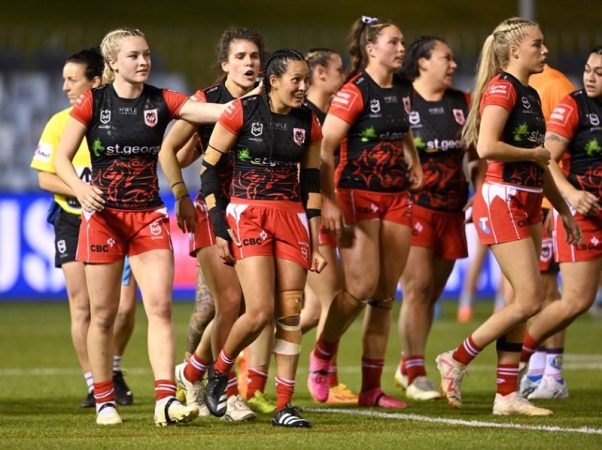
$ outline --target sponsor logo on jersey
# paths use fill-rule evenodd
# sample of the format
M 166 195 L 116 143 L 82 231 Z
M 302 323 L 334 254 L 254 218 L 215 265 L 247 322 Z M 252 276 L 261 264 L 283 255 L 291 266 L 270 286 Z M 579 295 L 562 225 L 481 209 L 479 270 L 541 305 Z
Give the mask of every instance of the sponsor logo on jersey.
M 305 131 L 307 130 L 300 128 L 294 128 L 293 131 L 293 138 L 295 143 L 300 146 L 305 143 Z
M 119 114 L 122 115 L 137 115 L 137 108 L 135 107 L 119 107 Z
M 457 124 L 463 126 L 465 123 L 465 118 L 464 111 L 461 109 L 454 108 L 452 110 L 454 118 Z
M 558 124 L 564 127 L 567 125 L 569 117 L 573 111 L 573 107 L 565 105 L 560 105 L 555 107 L 550 116 L 550 122 Z
M 158 109 L 154 108 L 156 109 L 149 110 L 145 110 L 144 113 L 144 120 L 145 124 L 149 127 L 155 127 L 158 121 Z
M 109 110 L 101 110 L 100 115 L 100 122 L 105 125 L 109 123 L 111 119 L 111 111 Z
M 45 161 L 49 161 L 53 146 L 50 144 L 42 142 L 39 142 L 37 147 L 35 151 L 34 159 L 37 159 Z
M 263 131 L 263 123 L 258 122 L 254 122 L 251 126 L 251 134 L 256 137 L 262 135 Z
M 586 143 L 585 147 L 585 151 L 588 156 L 597 156 L 601 154 L 602 150 L 602 149 L 599 143 L 596 138 L 593 138 Z
M 493 84 L 489 87 L 488 94 L 488 95 L 493 96 L 501 97 L 506 99 L 510 97 L 510 93 L 509 84 L 505 83 L 498 83 L 500 84 L 495 83 L 497 84 Z
M 105 148 L 99 138 L 98 138 L 93 141 L 92 150 L 92 151 L 96 157 L 99 157 L 105 150 Z
M 115 245 L 116 241 L 111 237 L 110 236 L 107 240 L 107 244 L 112 248 Z
M 589 115 L 588 113 L 589 120 L 591 125 L 595 127 L 600 125 L 600 121 L 599 116 L 595 113 L 590 113 Z
M 381 109 L 380 102 L 378 99 L 371 99 L 370 102 L 370 111 L 375 114 L 380 112 Z
M 417 125 L 419 122 L 420 124 L 420 115 L 418 111 L 411 111 L 409 115 L 409 121 L 411 125 Z
M 371 140 L 376 138 L 377 137 L 375 128 L 372 126 L 362 131 L 360 135 L 360 139 L 362 143 L 366 143 Z
M 349 111 L 354 103 L 358 95 L 356 92 L 349 90 L 340 90 L 335 96 L 332 101 L 333 106 L 344 110 Z

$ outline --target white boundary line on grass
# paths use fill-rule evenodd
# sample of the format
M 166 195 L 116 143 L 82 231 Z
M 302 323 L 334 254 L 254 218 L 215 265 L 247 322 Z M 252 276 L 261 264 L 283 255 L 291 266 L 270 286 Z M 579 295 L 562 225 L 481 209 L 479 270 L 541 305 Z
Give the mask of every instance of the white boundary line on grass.
M 304 408 L 307 412 L 318 413 L 345 414 L 350 415 L 389 419 L 414 421 L 452 425 L 458 425 L 477 428 L 491 428 L 514 429 L 536 431 L 558 432 L 563 433 L 576 433 L 602 435 L 602 429 L 586 427 L 576 428 L 567 428 L 556 426 L 530 425 L 525 425 L 510 423 L 489 422 L 481 421 L 457 419 L 453 419 L 438 417 L 424 416 L 415 414 L 393 413 L 387 413 L 372 411 L 330 408 Z

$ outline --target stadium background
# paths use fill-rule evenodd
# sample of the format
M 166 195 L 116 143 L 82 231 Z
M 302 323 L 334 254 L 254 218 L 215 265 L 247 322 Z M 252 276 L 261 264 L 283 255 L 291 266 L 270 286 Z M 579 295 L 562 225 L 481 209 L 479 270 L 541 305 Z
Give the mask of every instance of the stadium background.
M 61 272 L 53 268 L 53 231 L 44 219 L 51 196 L 38 190 L 36 172 L 28 168 L 37 141 L 46 122 L 53 113 L 68 105 L 61 88 L 60 71 L 65 57 L 78 49 L 98 44 L 107 30 L 124 25 L 141 28 L 146 34 L 153 53 L 153 83 L 189 93 L 212 82 L 215 77 L 215 45 L 223 29 L 230 24 L 252 27 L 263 34 L 268 50 L 284 47 L 293 47 L 303 51 L 315 46 L 332 47 L 345 53 L 347 32 L 352 21 L 362 14 L 389 18 L 401 26 L 408 44 L 419 34 L 432 34 L 444 37 L 454 48 L 459 66 L 455 84 L 465 89 L 471 86 L 477 54 L 485 37 L 503 18 L 518 14 L 520 2 L 498 0 L 489 2 L 432 0 L 412 3 L 375 0 L 367 4 L 358 0 L 289 2 L 263 0 L 254 2 L 231 0 L 227 4 L 189 1 L 165 2 L 132 0 L 125 2 L 105 2 L 97 4 L 59 0 L 50 2 L 25 1 L 3 1 L 0 17 L 0 299 L 65 299 L 64 284 Z M 602 32 L 599 26 L 602 4 L 599 0 L 576 0 L 572 1 L 544 0 L 537 3 L 535 18 L 542 26 L 550 52 L 549 63 L 565 72 L 580 86 L 580 73 L 588 50 L 602 42 Z M 186 254 L 187 243 L 185 237 L 173 227 L 177 262 L 176 297 L 192 299 L 195 264 Z M 480 284 L 480 295 L 491 295 L 499 277 L 495 264 L 488 260 Z M 468 260 L 458 263 L 445 292 L 448 297 L 457 296 Z M 185 174 L 192 192 L 198 186 L 198 170 L 195 166 Z M 168 204 L 172 203 L 171 195 L 167 191 L 164 197 Z

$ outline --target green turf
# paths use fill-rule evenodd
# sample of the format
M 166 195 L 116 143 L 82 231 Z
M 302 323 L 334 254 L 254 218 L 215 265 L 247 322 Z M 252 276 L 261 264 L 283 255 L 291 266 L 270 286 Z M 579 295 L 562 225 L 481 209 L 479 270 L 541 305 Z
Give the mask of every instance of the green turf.
M 393 419 L 316 412 L 313 408 L 326 408 L 311 402 L 306 387 L 308 342 L 304 347 L 297 380 L 296 403 L 307 409 L 305 415 L 315 424 L 312 430 L 288 430 L 272 428 L 269 416 L 260 416 L 255 423 L 230 424 L 211 418 L 200 419 L 187 426 L 156 428 L 152 422 L 153 400 L 152 379 L 146 354 L 146 324 L 142 309 L 138 310 L 137 327 L 124 359 L 124 368 L 129 369 L 127 380 L 135 395 L 135 406 L 120 408 L 125 424 L 114 428 L 100 428 L 94 425 L 94 412 L 77 408 L 85 393 L 83 379 L 77 369 L 75 356 L 70 344 L 68 310 L 65 304 L 20 304 L 0 303 L 0 448 L 210 448 L 229 449 L 234 447 L 295 449 L 300 448 L 474 448 L 602 448 L 602 434 L 569 433 L 566 429 L 588 427 L 602 430 L 602 321 L 584 317 L 578 320 L 568 333 L 565 375 L 570 388 L 570 398 L 562 401 L 541 401 L 537 404 L 554 409 L 555 415 L 550 418 L 496 418 L 490 415 L 495 386 L 494 351 L 488 348 L 473 364 L 470 376 L 465 380 L 463 392 L 465 403 L 461 411 L 453 411 L 442 401 L 427 403 L 413 403 Z M 437 353 L 455 346 L 487 313 L 491 304 L 479 302 L 476 321 L 466 325 L 458 325 L 453 319 L 455 303 L 443 302 L 443 319 L 435 323 L 427 355 L 428 371 L 437 379 L 432 360 Z M 360 381 L 360 324 L 356 323 L 341 344 L 339 363 L 340 379 L 357 392 Z M 561 427 L 557 432 L 516 429 L 477 428 L 456 424 L 425 422 L 424 417 L 455 419 L 493 423 Z M 384 391 L 401 396 L 401 392 L 393 386 L 392 375 L 398 359 L 399 344 L 394 328 L 383 379 Z M 182 353 L 186 324 L 191 307 L 189 303 L 177 303 L 174 308 L 174 319 L 177 325 L 179 354 Z M 273 396 L 273 385 L 271 381 L 267 392 Z M 365 408 L 360 411 L 382 412 Z M 351 412 L 359 409 L 347 406 Z M 420 420 L 411 420 L 412 414 Z

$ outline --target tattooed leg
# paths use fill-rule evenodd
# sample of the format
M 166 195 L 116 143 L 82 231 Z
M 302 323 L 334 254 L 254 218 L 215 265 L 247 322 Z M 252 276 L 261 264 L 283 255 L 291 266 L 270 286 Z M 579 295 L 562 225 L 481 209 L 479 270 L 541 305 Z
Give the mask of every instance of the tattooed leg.
M 212 295 L 205 281 L 203 273 L 199 265 L 197 268 L 197 280 L 196 284 L 194 310 L 189 320 L 187 337 L 185 357 L 187 361 L 191 355 L 196 349 L 200 341 L 206 327 L 214 317 L 215 313 L 215 307 Z

